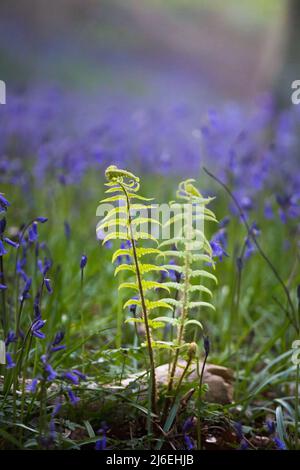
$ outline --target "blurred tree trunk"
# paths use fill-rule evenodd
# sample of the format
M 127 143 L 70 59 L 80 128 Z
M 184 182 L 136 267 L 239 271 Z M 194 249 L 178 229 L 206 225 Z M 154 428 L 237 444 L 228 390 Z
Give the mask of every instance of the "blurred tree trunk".
M 279 108 L 290 106 L 291 102 L 291 96 L 292 92 L 291 85 L 294 80 L 300 79 L 300 0 L 289 0 L 287 8 L 286 34 L 282 66 L 278 77 L 275 83 L 275 97 Z

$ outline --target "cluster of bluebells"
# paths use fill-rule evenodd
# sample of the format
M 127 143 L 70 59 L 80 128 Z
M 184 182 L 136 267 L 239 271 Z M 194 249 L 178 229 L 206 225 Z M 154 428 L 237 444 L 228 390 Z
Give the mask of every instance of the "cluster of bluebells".
M 107 446 L 107 435 L 108 427 L 104 421 L 101 425 L 101 427 L 97 432 L 98 436 L 99 434 L 99 439 L 96 441 L 95 446 L 95 450 L 106 450 Z
M 163 105 L 160 99 L 154 107 L 146 101 L 136 109 L 134 100 L 122 102 L 122 106 L 98 106 L 88 119 L 80 119 L 82 98 L 64 90 L 36 87 L 19 94 L 11 94 L 6 106 L 0 108 L 0 149 L 1 163 L 0 167 L 1 181 L 17 184 L 28 190 L 30 178 L 27 161 L 31 159 L 34 177 L 38 185 L 42 184 L 48 174 L 54 174 L 62 185 L 79 183 L 88 170 L 100 170 L 112 162 L 123 166 L 138 165 L 142 170 L 164 174 L 197 174 L 203 165 L 207 165 L 230 186 L 245 212 L 250 213 L 260 202 L 260 191 L 267 189 L 270 197 L 266 202 L 265 211 L 266 217 L 273 217 L 277 211 L 283 223 L 299 217 L 300 179 L 298 168 L 298 159 L 300 116 L 299 106 L 278 112 L 270 96 L 262 96 L 251 108 L 231 103 L 206 111 L 193 106 L 173 104 Z M 36 226 L 32 226 L 29 235 L 30 240 L 34 240 Z M 70 226 L 65 222 L 65 236 L 70 237 Z M 5 198 L 1 196 L 0 211 L 6 204 Z M 91 102 L 97 102 L 97 97 L 91 96 Z M 84 97 L 85 105 L 89 97 Z M 289 181 L 288 186 L 282 182 Z M 65 124 L 62 129 L 60 122 Z
M 64 338 L 64 332 L 60 331 L 55 335 L 53 340 L 48 344 L 47 348 L 46 353 L 41 356 L 41 363 L 43 371 L 43 375 L 34 378 L 28 386 L 28 391 L 35 393 L 38 385 L 40 381 L 52 382 L 56 380 L 62 380 L 66 385 L 66 392 L 68 397 L 71 404 L 74 405 L 79 401 L 79 397 L 76 396 L 70 385 L 78 385 L 80 382 L 80 380 L 86 380 L 86 377 L 83 373 L 76 369 L 72 369 L 67 371 L 59 372 L 55 370 L 51 364 L 52 357 L 54 353 L 61 351 L 65 349 L 65 345 L 61 344 Z
M 222 261 L 224 257 L 228 257 L 227 250 L 228 242 L 227 229 L 227 225 L 228 225 L 230 220 L 228 216 L 220 222 L 218 231 L 214 234 L 210 242 L 210 243 L 212 250 L 212 254 L 213 258 L 217 258 L 220 261 Z
M 185 447 L 187 450 L 191 450 L 195 449 L 195 445 L 189 433 L 193 429 L 194 425 L 194 418 L 192 417 L 190 417 L 185 420 L 185 421 L 182 428 L 183 435 L 185 446 Z
M 241 450 L 245 450 L 249 449 L 249 445 L 244 435 L 242 423 L 238 422 L 234 424 L 235 431 L 238 439 L 239 441 L 239 449 Z
M 287 450 L 287 446 L 286 445 L 278 436 L 276 432 L 276 426 L 274 421 L 270 419 L 267 419 L 266 422 L 266 428 L 270 436 L 271 436 L 277 450 Z

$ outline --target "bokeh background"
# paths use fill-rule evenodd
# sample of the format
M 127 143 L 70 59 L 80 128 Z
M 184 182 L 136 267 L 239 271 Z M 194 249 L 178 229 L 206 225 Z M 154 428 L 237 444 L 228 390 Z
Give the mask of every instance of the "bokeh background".
M 76 89 L 88 93 L 95 92 L 99 94 L 114 93 L 116 97 L 132 95 L 136 98 L 164 99 L 179 98 L 185 101 L 199 100 L 201 106 L 224 99 L 238 99 L 248 103 L 260 93 L 275 87 L 284 75 L 287 80 L 284 86 L 288 95 L 291 80 L 297 79 L 286 66 L 292 68 L 297 60 L 297 33 L 299 6 L 297 0 L 260 0 L 239 2 L 235 0 L 166 0 L 65 0 L 50 2 L 43 0 L 1 0 L 0 38 L 0 62 L 1 78 L 7 82 L 8 90 L 18 87 L 25 87 L 35 82 L 57 83 L 69 89 Z

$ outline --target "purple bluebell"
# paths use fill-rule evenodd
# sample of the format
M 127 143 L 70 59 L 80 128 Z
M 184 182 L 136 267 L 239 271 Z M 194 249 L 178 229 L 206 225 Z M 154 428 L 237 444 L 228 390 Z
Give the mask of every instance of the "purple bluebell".
M 273 420 L 269 419 L 267 419 L 266 422 L 266 426 L 269 433 L 270 434 L 271 434 L 275 433 L 276 429 L 275 422 Z
M 44 320 L 38 319 L 33 322 L 31 326 L 31 331 L 32 335 L 40 339 L 45 339 L 45 335 L 44 333 L 40 331 L 44 326 L 46 322 L 46 320 Z
M 6 227 L 6 220 L 4 216 L 0 221 L 0 236 L 3 235 L 4 232 Z
M 17 337 L 13 331 L 9 331 L 5 340 L 5 344 L 7 348 L 9 345 L 10 344 L 17 341 Z
M 204 349 L 206 356 L 208 356 L 210 351 L 210 341 L 208 336 L 204 336 L 203 340 L 204 348 Z
M 75 374 L 71 373 L 73 372 L 68 371 L 63 373 L 63 377 L 71 382 L 76 385 L 79 383 L 79 377 Z
M 81 380 L 86 380 L 86 375 L 81 372 L 80 371 L 76 369 L 72 369 L 72 373 L 77 375 Z
M 62 342 L 60 341 L 63 341 L 65 334 L 63 331 L 58 331 L 60 332 L 57 332 L 52 343 L 53 346 L 56 346 Z
M 276 437 L 274 437 L 273 440 L 277 449 L 280 450 L 287 450 L 287 446 L 286 445 L 280 438 Z
M 244 258 L 246 259 L 250 258 L 251 255 L 255 252 L 255 248 L 253 244 L 248 237 L 245 242 L 245 247 Z
M 240 448 L 238 449 L 243 450 L 247 450 L 249 449 L 249 445 L 247 441 L 243 438 L 240 442 Z
M 6 369 L 11 369 L 15 367 L 16 365 L 12 358 L 11 354 L 8 352 L 6 352 Z
M 49 363 L 46 363 L 44 367 L 45 372 L 47 372 L 47 379 L 48 381 L 52 381 L 56 379 L 57 375 L 57 373 Z
M 0 256 L 5 256 L 3 255 L 7 254 L 7 250 L 6 250 L 2 241 L 0 239 Z
M 38 238 L 37 223 L 33 223 L 31 228 L 28 231 L 28 239 L 30 243 L 34 243 Z
M 276 196 L 276 200 L 279 206 L 279 213 L 282 223 L 286 223 L 289 218 L 293 218 L 291 219 L 298 218 L 300 215 L 300 210 L 299 197 L 296 193 L 296 195 L 290 195 L 286 194 L 280 195 L 279 194 Z
M 0 212 L 3 212 L 7 210 L 7 207 L 11 206 L 10 205 L 9 201 L 6 199 L 2 193 L 0 193 Z
M 44 217 L 39 217 L 35 218 L 35 221 L 43 224 L 44 223 L 48 221 L 48 218 Z
M 46 288 L 49 294 L 52 294 L 53 292 L 52 285 L 51 287 L 51 282 L 49 278 L 45 278 L 44 280 Z
M 80 268 L 82 271 L 85 267 L 87 263 L 87 257 L 86 255 L 82 255 L 80 263 Z
M 11 246 L 15 248 L 18 248 L 19 246 L 19 244 L 13 241 L 7 237 L 6 237 L 2 240 L 4 240 L 4 242 Z
M 70 402 L 74 407 L 80 400 L 80 398 L 76 396 L 72 390 L 70 389 L 68 389 L 67 392 Z
M 63 331 L 59 331 L 55 336 L 53 342 L 49 345 L 49 349 L 50 353 L 52 353 L 66 349 L 66 346 L 60 344 L 61 342 L 64 338 L 64 333 Z
M 194 425 L 194 418 L 192 417 L 188 417 L 185 421 L 182 428 L 183 433 L 186 433 L 190 431 Z
M 5 284 L 0 283 L 0 290 L 4 290 L 8 288 L 7 287 Z
M 240 422 L 236 422 L 235 424 L 234 422 L 234 428 L 237 436 L 239 440 L 242 440 L 244 437 L 242 424 Z
M 227 232 L 225 228 L 220 228 L 213 236 L 210 242 L 210 243 L 212 250 L 212 256 L 219 259 L 219 261 L 222 261 L 224 256 L 228 257 L 228 255 L 226 251 L 228 243 L 227 238 Z
M 32 278 L 27 278 L 23 291 L 21 295 L 21 301 L 22 301 L 29 298 L 30 296 L 29 292 L 32 284 Z
M 55 405 L 51 414 L 52 417 L 54 417 L 58 415 L 62 407 L 62 403 L 61 403 L 60 399 L 56 401 Z
M 37 388 L 38 382 L 39 382 L 38 378 L 34 378 L 27 386 L 26 389 L 28 392 L 35 393 Z
M 253 208 L 253 201 L 250 197 L 246 196 L 243 196 L 240 200 L 240 204 L 242 209 L 246 211 L 251 211 Z
M 137 305 L 134 303 L 129 305 L 129 310 L 132 315 L 135 316 L 137 308 Z M 139 298 L 138 296 L 134 296 L 133 295 L 132 300 L 138 300 Z
M 274 214 L 273 209 L 271 203 L 267 202 L 266 202 L 264 206 L 264 215 L 266 219 L 270 220 L 274 218 Z
M 102 426 L 97 432 L 100 436 L 100 438 L 96 441 L 95 446 L 95 450 L 99 451 L 102 450 L 106 450 L 107 444 L 107 439 L 106 435 L 108 428 L 106 424 L 104 423 L 103 422 Z
M 195 446 L 190 436 L 186 434 L 185 433 L 184 438 L 185 444 L 187 449 L 190 450 L 196 449 L 195 448 Z

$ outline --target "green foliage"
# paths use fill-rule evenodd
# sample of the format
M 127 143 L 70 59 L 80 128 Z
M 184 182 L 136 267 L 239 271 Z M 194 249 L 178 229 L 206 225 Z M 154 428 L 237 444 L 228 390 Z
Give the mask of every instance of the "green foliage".
M 177 272 L 176 281 L 167 282 L 163 285 L 173 291 L 178 292 L 177 298 L 171 297 L 162 298 L 162 301 L 181 311 L 180 318 L 176 322 L 178 327 L 177 346 L 181 348 L 184 337 L 184 331 L 187 324 L 193 324 L 198 327 L 202 328 L 201 322 L 188 319 L 190 309 L 206 308 L 216 310 L 210 301 L 212 297 L 212 291 L 201 283 L 202 278 L 212 279 L 217 284 L 217 278 L 206 269 L 205 264 L 210 265 L 214 268 L 214 262 L 212 258 L 212 250 L 209 242 L 204 232 L 205 222 L 217 222 L 216 215 L 206 207 L 214 198 L 204 198 L 194 185 L 192 178 L 180 183 L 177 193 L 177 199 L 184 202 L 181 208 L 174 202 L 170 206 L 181 209 L 178 213 L 167 221 L 166 225 L 175 224 L 174 232 L 174 236 L 171 240 L 162 242 L 160 248 L 167 246 L 172 242 L 173 246 L 173 250 L 167 250 L 163 252 L 164 258 L 175 258 L 175 264 L 165 264 L 164 268 Z

